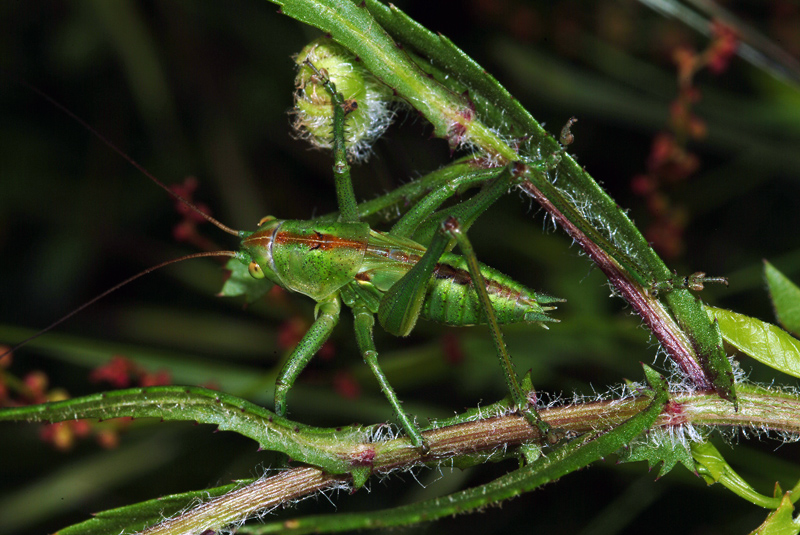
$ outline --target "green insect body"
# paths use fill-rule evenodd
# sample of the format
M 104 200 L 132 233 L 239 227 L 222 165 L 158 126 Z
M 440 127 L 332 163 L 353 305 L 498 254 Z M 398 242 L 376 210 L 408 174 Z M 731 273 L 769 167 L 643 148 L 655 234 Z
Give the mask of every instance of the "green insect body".
M 370 229 L 368 223 L 311 223 L 307 221 L 281 220 L 269 216 L 264 218 L 256 231 L 244 237 L 241 244 L 243 255 L 242 260 L 249 264 L 250 273 L 256 278 L 266 278 L 286 289 L 306 295 L 319 302 L 334 295 L 357 275 L 363 263 Z
M 266 217 L 259 229 L 242 240 L 242 262 L 258 264 L 249 269 L 256 278 L 265 277 L 283 288 L 306 295 L 319 302 L 338 295 L 351 308 L 363 304 L 373 314 L 378 313 L 384 293 L 406 275 L 425 253 L 427 248 L 411 240 L 372 230 L 366 223 L 324 223 L 284 220 Z M 455 326 L 465 326 L 486 323 L 477 294 L 471 289 L 472 281 L 466 262 L 461 256 L 445 253 L 437 263 L 424 296 L 421 318 Z M 481 264 L 481 272 L 499 324 L 526 323 L 556 321 L 545 313 L 553 307 L 542 308 L 542 304 L 552 303 L 560 300 L 533 291 L 496 270 Z
M 269 216 L 262 219 L 256 232 L 239 232 L 241 249 L 236 255 L 254 279 L 266 279 L 286 289 L 306 295 L 316 301 L 315 321 L 292 352 L 278 375 L 275 388 L 275 412 L 281 416 L 286 413 L 288 392 L 312 357 L 328 339 L 339 320 L 342 303 L 353 311 L 356 343 L 414 446 L 425 452 L 429 447 L 414 419 L 407 414 L 381 368 L 373 339 L 375 316 L 386 331 L 397 336 L 409 335 L 419 317 L 455 326 L 487 323 L 513 400 L 531 424 L 536 425 L 549 440 L 556 436 L 531 405 L 530 395 L 522 390 L 498 325 L 521 322 L 538 323 L 557 321 L 546 315 L 558 299 L 536 293 L 495 270 L 479 263 L 465 232 L 470 225 L 516 183 L 512 165 L 501 170 L 475 196 L 451 208 L 435 212 L 458 189 L 445 185 L 432 190 L 387 232 L 377 232 L 361 221 L 350 177 L 345 134 L 345 115 L 360 106 L 357 101 L 344 99 L 324 72 L 307 60 L 303 64 L 314 72 L 312 79 L 328 92 L 333 110 L 334 177 L 341 216 L 336 222 L 284 220 Z M 457 244 L 464 257 L 448 252 Z
M 306 295 L 317 301 L 316 320 L 289 357 L 276 381 L 275 410 L 280 416 L 286 413 L 288 392 L 309 361 L 327 339 L 338 322 L 342 303 L 353 310 L 356 339 L 363 357 L 372 370 L 415 446 L 426 450 L 427 445 L 413 419 L 402 410 L 401 404 L 377 362 L 378 354 L 371 339 L 375 314 L 384 328 L 393 335 L 408 336 L 419 317 L 449 325 L 460 326 L 488 323 L 496 329 L 498 324 L 551 322 L 555 320 L 546 314 L 559 299 L 535 292 L 496 270 L 476 262 L 478 273 L 471 272 L 468 259 L 445 251 L 449 243 L 448 234 L 440 232 L 435 235 L 431 250 L 409 238 L 373 230 L 365 222 L 325 222 L 282 220 L 270 216 L 263 218 L 255 232 L 242 232 L 241 250 L 237 255 L 254 279 L 266 279 L 286 289 Z M 474 285 L 475 278 L 480 279 L 493 312 L 490 317 Z M 507 361 L 507 373 L 514 373 L 503 344 L 501 361 Z M 514 377 L 508 383 L 522 395 Z M 494 189 L 501 192 L 503 183 L 499 183 Z

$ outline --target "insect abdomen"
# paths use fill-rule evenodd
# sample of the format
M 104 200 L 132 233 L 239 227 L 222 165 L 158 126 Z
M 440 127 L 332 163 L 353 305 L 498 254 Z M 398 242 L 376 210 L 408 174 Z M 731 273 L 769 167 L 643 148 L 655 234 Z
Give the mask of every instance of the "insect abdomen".
M 434 273 L 422 312 L 422 316 L 430 320 L 451 325 L 468 325 L 485 323 L 485 319 L 476 293 L 472 287 L 472 280 L 464 259 L 456 255 L 448 254 L 443 256 Z M 488 266 L 481 265 L 481 271 L 486 283 L 488 294 L 499 323 L 504 324 L 524 322 L 558 321 L 546 316 L 546 309 L 542 307 L 540 301 L 551 302 L 557 301 L 547 296 L 541 296 L 507 276 Z

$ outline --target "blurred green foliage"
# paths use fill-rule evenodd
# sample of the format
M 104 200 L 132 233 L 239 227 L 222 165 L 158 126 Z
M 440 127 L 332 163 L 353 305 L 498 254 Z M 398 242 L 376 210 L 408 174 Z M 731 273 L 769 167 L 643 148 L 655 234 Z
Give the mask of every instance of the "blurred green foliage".
M 289 129 L 294 71 L 291 57 L 316 35 L 314 30 L 277 14 L 273 4 L 243 0 L 232 3 L 94 1 L 0 4 L 0 69 L 37 87 L 66 106 L 162 180 L 177 184 L 190 174 L 200 181 L 195 197 L 230 227 L 249 229 L 265 214 L 304 219 L 336 209 L 329 154 L 309 150 Z M 629 188 L 633 176 L 644 171 L 653 135 L 666 127 L 677 84 L 668 52 L 679 42 L 702 49 L 706 39 L 634 2 L 472 2 L 443 2 L 447 17 L 418 0 L 396 3 L 428 28 L 442 32 L 494 74 L 554 134 L 575 114 L 573 153 L 644 228 L 652 215 Z M 194 249 L 171 238 L 178 217 L 169 198 L 85 129 L 26 88 L 0 76 L 0 323 L 37 330 L 138 270 Z M 696 175 L 668 190 L 673 202 L 686 208 L 685 253 L 670 265 L 683 274 L 699 270 L 730 277 L 730 288 L 707 288 L 703 300 L 774 322 L 761 277 L 762 258 L 767 258 L 792 280 L 800 279 L 799 99 L 796 89 L 737 59 L 724 74 L 697 76 L 702 98 L 693 111 L 707 122 L 708 138 L 691 146 L 702 162 Z M 168 369 L 176 384 L 212 384 L 271 407 L 272 371 L 282 354 L 278 341 L 292 318 L 312 318 L 312 303 L 302 296 L 280 295 L 242 311 L 242 303 L 216 298 L 223 274 L 215 262 L 198 259 L 143 278 L 78 315 L 67 324 L 15 354 L 12 373 L 45 370 L 52 384 L 78 396 L 110 387 L 88 381 L 89 372 L 115 354 L 126 355 L 152 370 Z M 117 450 L 105 451 L 86 439 L 64 454 L 39 440 L 36 425 L 2 425 L 0 434 L 0 532 L 44 532 L 85 519 L 90 513 L 165 494 L 202 488 L 253 475 L 280 462 L 234 434 L 210 434 L 210 428 L 141 422 L 129 428 Z M 532 207 L 511 195 L 479 220 L 471 234 L 481 260 L 535 288 L 569 300 L 557 313 L 562 322 L 549 329 L 515 327 L 504 329 L 518 371 L 533 369 L 534 384 L 542 392 L 589 393 L 640 375 L 639 361 L 652 362 L 656 351 L 646 332 L 609 293 L 601 275 Z M 481 515 L 451 519 L 432 529 L 496 534 L 533 529 L 559 533 L 637 533 L 646 520 L 650 532 L 744 533 L 762 521 L 764 512 L 677 470 L 658 482 L 638 465 L 596 467 Z M 476 328 L 448 329 L 422 322 L 408 340 L 375 333 L 384 368 L 411 412 L 422 418 L 443 416 L 504 396 L 504 386 L 486 331 Z M 358 356 L 346 316 L 333 336 L 334 359 L 316 359 L 290 396 L 291 417 L 314 425 L 388 421 L 392 414 Z M 375 156 L 354 171 L 357 195 L 366 200 L 448 162 L 449 148 L 413 116 L 401 120 L 374 146 Z M 503 467 L 482 467 L 469 472 L 416 474 L 425 487 L 395 478 L 337 502 L 338 511 L 405 503 L 480 483 L 503 472 Z M 749 444 L 723 453 L 754 485 L 797 479 L 796 449 L 789 447 L 767 457 Z M 781 18 L 766 9 L 747 21 L 794 51 L 800 49 L 800 22 L 792 35 Z M 345 400 L 334 388 L 343 377 L 360 385 L 360 396 Z M 199 231 L 225 249 L 236 245 L 207 224 Z M 302 504 L 301 510 L 334 511 L 326 500 Z M 8 331 L 2 342 L 14 343 L 24 334 Z M 759 367 L 753 377 L 772 377 Z

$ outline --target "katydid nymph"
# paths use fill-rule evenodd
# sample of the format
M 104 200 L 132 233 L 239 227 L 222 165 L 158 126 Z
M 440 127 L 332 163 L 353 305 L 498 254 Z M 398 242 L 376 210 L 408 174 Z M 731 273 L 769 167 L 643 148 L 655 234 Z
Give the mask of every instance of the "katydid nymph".
M 521 389 L 498 325 L 521 322 L 542 324 L 557 321 L 546 314 L 561 300 L 539 293 L 478 262 L 465 232 L 472 222 L 514 185 L 518 175 L 513 164 L 495 172 L 495 177 L 476 195 L 452 208 L 435 213 L 457 190 L 448 184 L 433 189 L 386 232 L 378 232 L 359 219 L 356 198 L 351 183 L 344 131 L 348 112 L 358 107 L 358 101 L 346 101 L 325 72 L 308 61 L 300 68 L 311 69 L 315 82 L 329 94 L 333 112 L 333 167 L 340 214 L 337 221 L 282 220 L 271 216 L 264 217 L 254 232 L 234 230 L 216 221 L 167 187 L 75 115 L 44 96 L 73 117 L 162 188 L 222 230 L 241 239 L 240 250 L 199 253 L 161 264 L 130 278 L 58 320 L 48 330 L 115 289 L 159 267 L 185 259 L 206 256 L 229 256 L 245 267 L 253 281 L 270 281 L 288 290 L 306 295 L 316 300 L 315 321 L 291 353 L 278 376 L 275 389 L 275 412 L 282 417 L 287 411 L 287 395 L 298 376 L 330 336 L 339 319 L 342 303 L 353 311 L 356 343 L 414 447 L 425 453 L 429 448 L 414 418 L 405 411 L 380 366 L 372 332 L 376 314 L 382 327 L 394 336 L 408 336 L 420 317 L 453 326 L 488 324 L 514 405 L 550 440 L 555 436 L 539 417 L 528 394 Z M 424 245 L 411 238 L 419 228 L 427 226 L 434 230 Z M 463 257 L 448 252 L 457 244 Z

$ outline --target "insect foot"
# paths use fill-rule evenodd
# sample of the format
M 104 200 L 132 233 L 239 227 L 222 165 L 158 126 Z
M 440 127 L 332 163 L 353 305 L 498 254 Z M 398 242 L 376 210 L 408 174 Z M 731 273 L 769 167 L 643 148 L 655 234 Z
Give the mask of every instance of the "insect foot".
M 301 51 L 296 58 L 299 70 L 295 80 L 295 104 L 293 125 L 299 137 L 307 140 L 316 148 L 331 149 L 333 145 L 333 118 L 332 99 L 329 91 L 323 86 L 328 81 L 332 82 L 344 99 L 344 110 L 348 120 L 345 130 L 345 141 L 348 148 L 348 158 L 361 162 L 368 158 L 373 142 L 383 134 L 393 120 L 394 112 L 391 107 L 395 99 L 393 90 L 378 80 L 361 65 L 355 56 L 346 49 L 329 38 L 323 37 L 312 42 Z
M 696 272 L 682 278 L 678 277 L 677 273 L 670 279 L 663 281 L 654 281 L 649 288 L 649 292 L 652 296 L 656 296 L 660 291 L 664 291 L 668 292 L 677 289 L 688 289 L 694 291 L 703 291 L 705 283 L 719 283 L 728 286 L 729 283 L 727 277 L 708 277 L 705 272 Z

